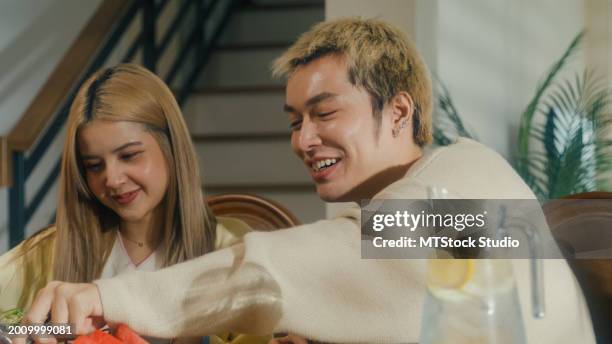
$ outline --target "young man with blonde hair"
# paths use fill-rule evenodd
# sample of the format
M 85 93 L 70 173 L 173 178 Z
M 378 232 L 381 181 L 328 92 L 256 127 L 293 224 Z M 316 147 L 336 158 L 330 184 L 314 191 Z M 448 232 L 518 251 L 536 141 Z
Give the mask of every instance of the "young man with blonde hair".
M 356 205 L 335 218 L 275 232 L 246 234 L 243 245 L 216 252 L 158 272 L 132 274 L 88 284 L 77 285 L 54 282 L 43 291 L 28 314 L 29 322 L 43 322 L 50 310 L 54 322 L 73 322 L 82 331 L 90 331 L 92 318 L 104 317 L 106 321 L 126 323 L 140 333 L 161 337 L 196 336 L 228 330 L 251 333 L 290 332 L 315 340 L 329 342 L 404 343 L 418 341 L 425 290 L 423 260 L 391 260 L 361 259 L 360 210 Z M 421 57 L 405 35 L 395 28 L 379 20 L 344 19 L 319 24 L 303 35 L 274 64 L 274 74 L 288 76 L 285 109 L 289 116 L 292 130 L 291 147 L 309 170 L 321 198 L 327 201 L 359 201 L 363 199 L 425 199 L 427 186 L 442 186 L 458 198 L 502 198 L 533 199 L 533 194 L 502 157 L 476 142 L 463 140 L 445 148 L 423 149 L 431 139 L 431 118 L 432 96 L 429 76 Z M 591 325 L 580 290 L 565 261 L 545 261 L 548 311 L 546 319 L 534 320 L 528 315 L 529 297 L 526 260 L 514 265 L 528 340 L 540 343 L 594 343 Z

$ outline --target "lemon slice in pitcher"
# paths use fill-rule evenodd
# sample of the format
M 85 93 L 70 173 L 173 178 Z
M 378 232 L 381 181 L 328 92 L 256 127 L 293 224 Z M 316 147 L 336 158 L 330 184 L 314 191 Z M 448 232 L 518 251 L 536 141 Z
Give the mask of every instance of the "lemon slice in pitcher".
M 428 262 L 427 284 L 429 288 L 442 289 L 461 289 L 471 280 L 474 274 L 474 267 L 475 263 L 473 259 L 458 259 L 442 257 L 437 259 L 430 259 Z M 450 255 L 446 254 L 445 256 L 451 257 Z

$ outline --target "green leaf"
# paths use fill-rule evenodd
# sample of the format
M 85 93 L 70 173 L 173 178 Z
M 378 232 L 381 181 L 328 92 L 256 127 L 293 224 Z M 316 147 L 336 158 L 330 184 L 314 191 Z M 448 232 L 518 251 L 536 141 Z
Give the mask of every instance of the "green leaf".
M 438 91 L 437 104 L 434 119 L 434 128 L 433 132 L 434 142 L 440 145 L 447 145 L 455 141 L 456 137 L 466 137 L 476 139 L 475 135 L 468 130 L 458 112 L 451 97 L 450 93 L 443 83 L 438 78 L 434 76 L 435 85 Z
M 4 312 L 0 314 L 0 323 L 3 324 L 7 325 L 18 324 L 22 319 L 24 315 L 24 311 L 18 308 L 14 308 Z
M 519 174 L 523 176 L 527 176 L 528 172 L 524 166 L 520 161 L 525 161 L 528 155 L 529 147 L 529 140 L 531 128 L 535 114 L 541 99 L 545 92 L 553 82 L 558 73 L 559 73 L 568 62 L 577 50 L 585 32 L 580 32 L 573 40 L 560 59 L 553 64 L 543 81 L 538 86 L 536 89 L 536 93 L 522 114 L 520 124 L 518 136 L 518 141 L 519 147 L 518 151 L 519 159 L 517 166 Z

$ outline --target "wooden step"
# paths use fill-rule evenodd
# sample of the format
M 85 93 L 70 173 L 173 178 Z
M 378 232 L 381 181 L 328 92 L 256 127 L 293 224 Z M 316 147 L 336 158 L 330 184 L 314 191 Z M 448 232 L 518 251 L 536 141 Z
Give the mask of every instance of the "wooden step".
M 255 132 L 257 133 L 217 134 L 192 135 L 192 141 L 199 143 L 214 142 L 218 143 L 227 142 L 244 142 L 248 143 L 256 140 L 259 142 L 263 141 L 270 142 L 282 141 L 289 142 L 291 138 L 291 133 L 271 132 Z
M 259 85 L 253 86 L 247 85 L 245 86 L 225 86 L 203 87 L 198 87 L 192 91 L 191 95 L 206 94 L 222 94 L 245 93 L 269 93 L 274 92 L 285 93 L 285 85 Z
M 304 32 L 311 28 L 314 24 L 325 20 L 324 7 L 317 7 L 307 6 L 297 10 L 292 9 L 291 6 L 283 8 L 277 5 L 272 5 L 273 11 L 265 10 L 267 7 L 259 8 L 263 10 L 243 11 L 238 11 L 233 15 L 229 24 L 220 37 L 220 43 L 225 44 L 263 42 L 293 42 Z M 284 23 L 280 27 L 279 23 Z
M 232 184 L 238 185 L 251 184 L 289 184 L 311 182 L 310 173 L 304 163 L 294 154 L 288 141 L 278 141 L 250 140 L 249 142 L 239 141 L 222 141 L 195 142 L 195 148 L 199 158 L 201 170 L 204 177 L 205 185 Z
M 287 114 L 282 111 L 285 100 L 284 92 L 260 93 L 221 93 L 213 94 L 201 93 L 192 95 L 183 107 L 183 112 L 190 131 L 193 136 L 204 135 L 229 135 L 250 136 L 259 133 L 264 136 L 273 135 L 290 136 L 290 122 Z
M 324 10 L 325 6 L 325 1 L 320 1 L 313 0 L 311 1 L 301 1 L 282 3 L 262 3 L 248 2 L 243 5 L 239 7 L 239 11 L 264 11 L 287 10 L 292 10 L 319 9 Z
M 218 45 L 216 48 L 217 51 L 235 51 L 254 50 L 277 49 L 281 49 L 288 48 L 293 42 L 250 42 L 248 43 L 226 43 Z
M 271 73 L 270 68 L 272 62 L 284 52 L 285 48 L 276 48 L 272 49 L 258 49 L 245 51 L 237 50 L 231 50 L 217 51 L 211 55 L 210 59 L 204 68 L 195 87 L 204 87 L 250 86 L 269 85 L 282 85 L 282 80 L 274 78 Z

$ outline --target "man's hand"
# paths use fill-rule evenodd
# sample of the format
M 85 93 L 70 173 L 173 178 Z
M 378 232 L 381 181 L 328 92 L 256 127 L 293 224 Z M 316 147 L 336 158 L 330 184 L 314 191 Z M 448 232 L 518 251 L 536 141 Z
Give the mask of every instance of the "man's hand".
M 66 324 L 71 324 L 73 335 L 87 334 L 95 330 L 95 325 L 101 323 L 103 314 L 100 294 L 95 284 L 76 284 L 53 281 L 44 288 L 39 291 L 29 310 L 24 317 L 22 323 L 27 324 L 42 324 L 48 321 L 50 315 L 50 323 L 59 325 Z M 34 338 L 37 342 L 47 344 L 56 342 L 55 338 Z M 14 338 L 13 344 L 25 344 L 25 338 Z

